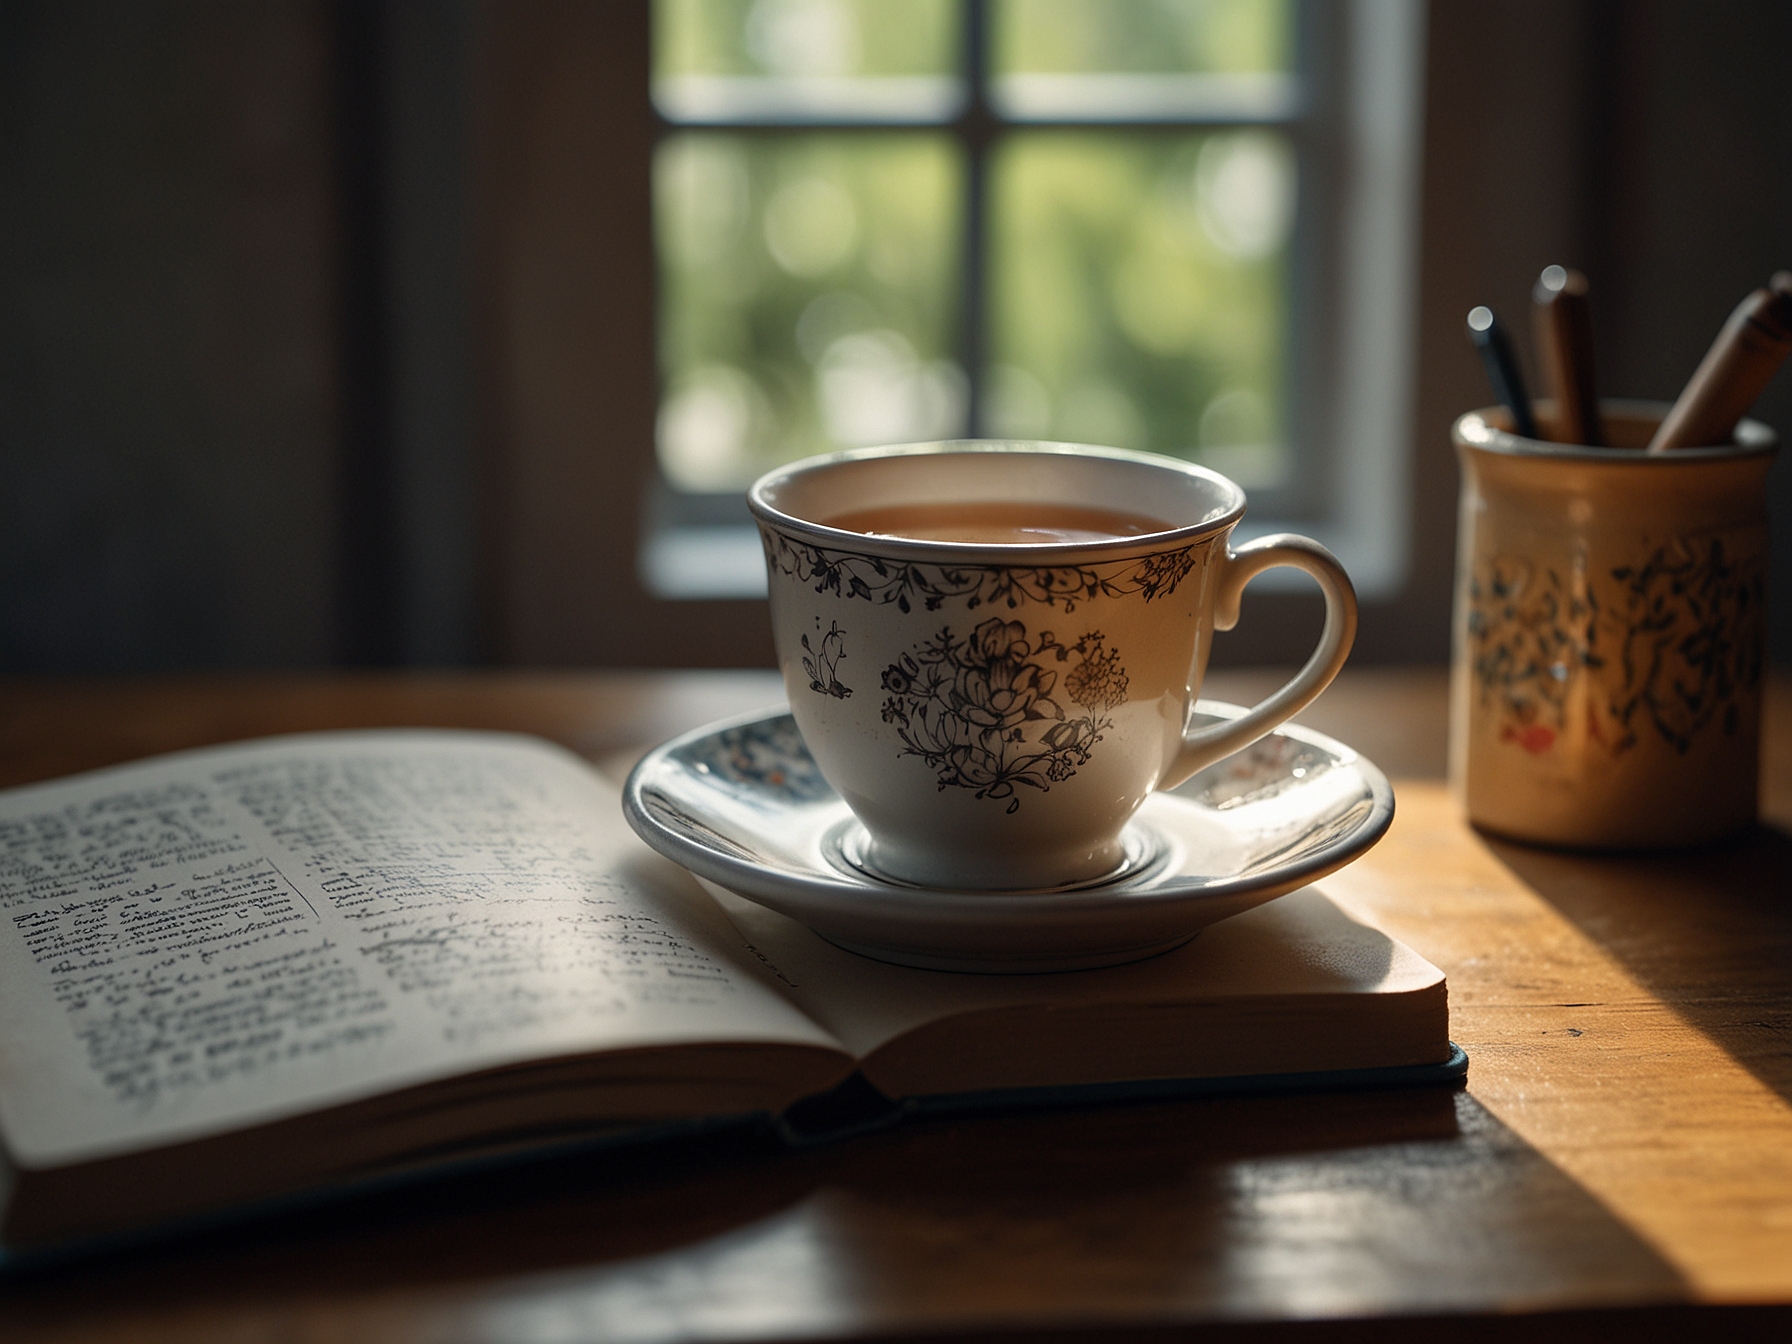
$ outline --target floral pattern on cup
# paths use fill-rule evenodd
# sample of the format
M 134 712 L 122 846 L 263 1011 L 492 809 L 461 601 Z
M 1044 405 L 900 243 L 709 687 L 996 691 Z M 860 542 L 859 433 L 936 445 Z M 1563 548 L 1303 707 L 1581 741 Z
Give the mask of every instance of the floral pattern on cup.
M 1477 565 L 1470 579 L 1469 661 L 1484 704 L 1498 700 L 1501 738 L 1535 754 L 1549 750 L 1568 726 L 1570 695 L 1577 675 L 1594 677 L 1599 692 L 1588 700 L 1587 738 L 1616 756 L 1636 745 L 1639 730 L 1650 729 L 1682 754 L 1689 750 L 1695 737 L 1713 725 L 1728 735 L 1738 730 L 1738 694 L 1757 689 L 1762 675 L 1762 638 L 1765 580 L 1762 556 L 1736 557 L 1726 550 L 1722 537 L 1681 537 L 1659 543 L 1640 560 L 1570 585 L 1555 568 L 1497 556 Z
M 1144 557 L 1104 563 L 1025 568 L 1004 565 L 916 564 L 873 555 L 820 548 L 768 529 L 761 530 L 770 570 L 813 585 L 814 591 L 879 603 L 892 603 L 905 613 L 918 604 L 928 611 L 939 610 L 947 600 L 964 599 L 967 609 L 999 604 L 1014 609 L 1033 602 L 1072 613 L 1078 604 L 1095 598 L 1140 595 L 1148 602 L 1174 592 L 1197 564 L 1198 545 Z
M 1101 632 L 1088 632 L 1067 646 L 1047 630 L 1031 637 L 1024 622 L 988 618 L 963 637 L 945 627 L 886 668 L 881 682 L 888 693 L 881 716 L 895 726 L 906 755 L 918 756 L 937 772 L 938 786 L 974 789 L 976 798 L 1008 799 L 1008 813 L 1018 810 L 1017 784 L 1043 791 L 1077 773 L 1112 722 L 1107 713 L 1127 700 L 1128 679 L 1117 650 L 1107 648 Z M 1056 697 L 1061 694 L 1085 713 L 1071 717 Z M 1067 664 L 1074 655 L 1076 662 L 1061 673 L 1050 663 Z
M 803 635 L 800 642 L 803 650 L 802 666 L 809 677 L 811 690 L 838 699 L 848 699 L 854 692 L 841 681 L 838 672 L 838 665 L 844 658 L 844 633 L 835 622 L 830 622 L 830 628 L 820 639 L 818 644 L 812 646 L 808 634 Z

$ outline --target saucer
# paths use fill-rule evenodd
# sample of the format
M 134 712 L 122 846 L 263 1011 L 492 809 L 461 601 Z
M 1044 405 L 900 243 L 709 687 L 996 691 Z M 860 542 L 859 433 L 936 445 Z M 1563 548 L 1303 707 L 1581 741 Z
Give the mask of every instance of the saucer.
M 1395 810 L 1392 790 L 1381 771 L 1346 745 L 1293 724 L 1146 801 L 1124 833 L 1128 859 L 1119 872 L 1096 884 L 1047 891 L 998 893 L 910 886 L 879 877 L 858 864 L 864 829 L 820 773 L 788 713 L 771 711 L 709 725 L 659 746 L 638 763 L 624 787 L 624 814 L 648 844 L 704 880 L 803 923 L 831 943 L 878 960 L 931 969 L 1013 973 L 1084 969 L 1139 960 L 1177 947 L 1207 926 L 1319 879 L 1361 855 L 1386 832 Z M 1239 717 L 1247 711 L 1218 701 L 1200 701 L 1196 723 Z

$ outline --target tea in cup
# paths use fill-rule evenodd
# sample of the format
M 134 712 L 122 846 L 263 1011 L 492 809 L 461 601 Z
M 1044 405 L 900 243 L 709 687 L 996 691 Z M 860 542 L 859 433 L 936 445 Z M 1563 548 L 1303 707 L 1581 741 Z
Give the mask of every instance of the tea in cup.
M 1246 506 L 1242 489 L 1214 471 L 1171 459 L 1113 449 L 1016 441 L 958 441 L 842 452 L 774 470 L 748 492 L 765 547 L 775 641 L 794 717 L 819 768 L 866 828 L 862 864 L 878 876 L 913 885 L 961 890 L 1042 890 L 1100 882 L 1123 864 L 1123 829 L 1145 798 L 1261 738 L 1312 701 L 1343 665 L 1355 633 L 1356 597 L 1342 566 L 1317 542 L 1284 533 L 1232 548 L 1228 539 Z M 1320 583 L 1327 609 L 1317 649 L 1289 683 L 1240 718 L 1190 729 L 1215 630 L 1233 627 L 1243 588 L 1255 574 L 1279 565 L 1303 569 Z

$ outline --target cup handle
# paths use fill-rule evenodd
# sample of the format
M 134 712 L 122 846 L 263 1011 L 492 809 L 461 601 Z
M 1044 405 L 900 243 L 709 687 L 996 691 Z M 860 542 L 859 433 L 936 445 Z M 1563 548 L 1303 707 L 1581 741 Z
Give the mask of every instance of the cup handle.
M 1274 534 L 1233 549 L 1228 547 L 1220 564 L 1214 599 L 1214 629 L 1233 629 L 1238 619 L 1243 588 L 1259 573 L 1279 566 L 1303 570 L 1317 579 L 1325 598 L 1325 620 L 1318 644 L 1295 678 L 1240 717 L 1186 732 L 1181 751 L 1157 787 L 1172 788 L 1206 766 L 1259 740 L 1313 701 L 1341 670 L 1353 643 L 1359 614 L 1352 583 L 1337 558 L 1316 541 L 1294 534 Z

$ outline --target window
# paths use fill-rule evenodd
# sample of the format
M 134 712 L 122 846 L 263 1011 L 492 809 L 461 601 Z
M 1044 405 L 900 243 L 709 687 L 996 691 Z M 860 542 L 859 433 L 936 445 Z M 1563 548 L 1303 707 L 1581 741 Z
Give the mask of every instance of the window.
M 1288 0 L 656 0 L 653 99 L 663 128 L 653 161 L 662 395 L 656 440 L 662 481 L 641 565 L 646 583 L 663 597 L 756 595 L 764 583 L 739 491 L 777 462 L 839 447 L 978 434 L 1109 443 L 1205 461 L 1251 491 L 1253 533 L 1294 524 L 1333 545 L 1369 596 L 1398 584 L 1404 559 L 1403 432 L 1408 395 L 1419 16 L 1410 0 L 1361 0 L 1334 6 Z

